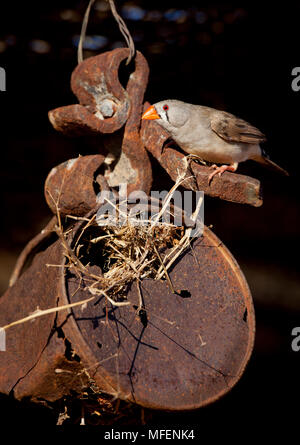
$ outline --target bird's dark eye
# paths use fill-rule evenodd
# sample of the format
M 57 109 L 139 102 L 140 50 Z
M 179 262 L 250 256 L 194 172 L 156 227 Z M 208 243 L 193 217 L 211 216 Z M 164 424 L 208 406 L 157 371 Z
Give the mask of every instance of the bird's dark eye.
M 170 108 L 169 107 L 166 103 L 163 107 L 163 110 L 166 111 Z

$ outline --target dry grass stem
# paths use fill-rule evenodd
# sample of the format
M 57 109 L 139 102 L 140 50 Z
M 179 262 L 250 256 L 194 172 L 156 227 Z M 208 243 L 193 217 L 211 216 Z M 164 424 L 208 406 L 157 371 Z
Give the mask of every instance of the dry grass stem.
M 11 327 L 28 321 L 32 321 L 39 317 L 55 312 L 56 312 L 67 309 L 87 303 L 95 298 L 94 296 L 84 300 L 74 303 L 43 310 L 38 309 L 31 314 L 23 318 L 13 322 L 1 327 L 1 329 L 5 330 Z

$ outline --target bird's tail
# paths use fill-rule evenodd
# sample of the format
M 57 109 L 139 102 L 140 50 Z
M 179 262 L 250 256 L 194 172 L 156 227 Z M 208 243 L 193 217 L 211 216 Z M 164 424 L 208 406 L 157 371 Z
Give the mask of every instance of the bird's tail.
M 263 155 L 254 158 L 255 161 L 260 163 L 260 164 L 264 165 L 269 168 L 273 170 L 277 171 L 282 174 L 286 176 L 289 176 L 289 173 L 267 157 Z

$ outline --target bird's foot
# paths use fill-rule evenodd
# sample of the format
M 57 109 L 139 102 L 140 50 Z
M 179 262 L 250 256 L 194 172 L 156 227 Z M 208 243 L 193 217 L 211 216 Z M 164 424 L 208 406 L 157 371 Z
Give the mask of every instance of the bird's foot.
M 214 164 L 210 167 L 216 169 L 210 175 L 209 174 L 208 181 L 209 186 L 214 176 L 218 174 L 220 178 L 225 171 L 228 171 L 235 172 L 237 168 L 238 164 L 236 163 L 233 164 L 229 165 L 223 165 L 218 167 L 216 164 Z

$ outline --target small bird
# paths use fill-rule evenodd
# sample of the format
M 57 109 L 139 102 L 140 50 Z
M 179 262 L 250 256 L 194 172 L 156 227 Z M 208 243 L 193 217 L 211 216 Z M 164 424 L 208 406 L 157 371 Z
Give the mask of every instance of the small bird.
M 214 170 L 209 177 L 209 183 L 216 174 L 220 176 L 227 170 L 232 172 L 236 171 L 239 163 L 250 159 L 276 170 L 285 175 L 289 175 L 288 172 L 269 159 L 268 155 L 264 151 L 259 144 L 267 140 L 265 135 L 247 122 L 229 113 L 204 106 L 190 104 L 177 100 L 170 99 L 158 102 L 147 109 L 143 115 L 142 119 L 154 120 L 167 131 L 180 148 L 186 152 L 197 156 L 205 161 L 212 162 Z M 219 168 L 216 164 L 222 164 Z

